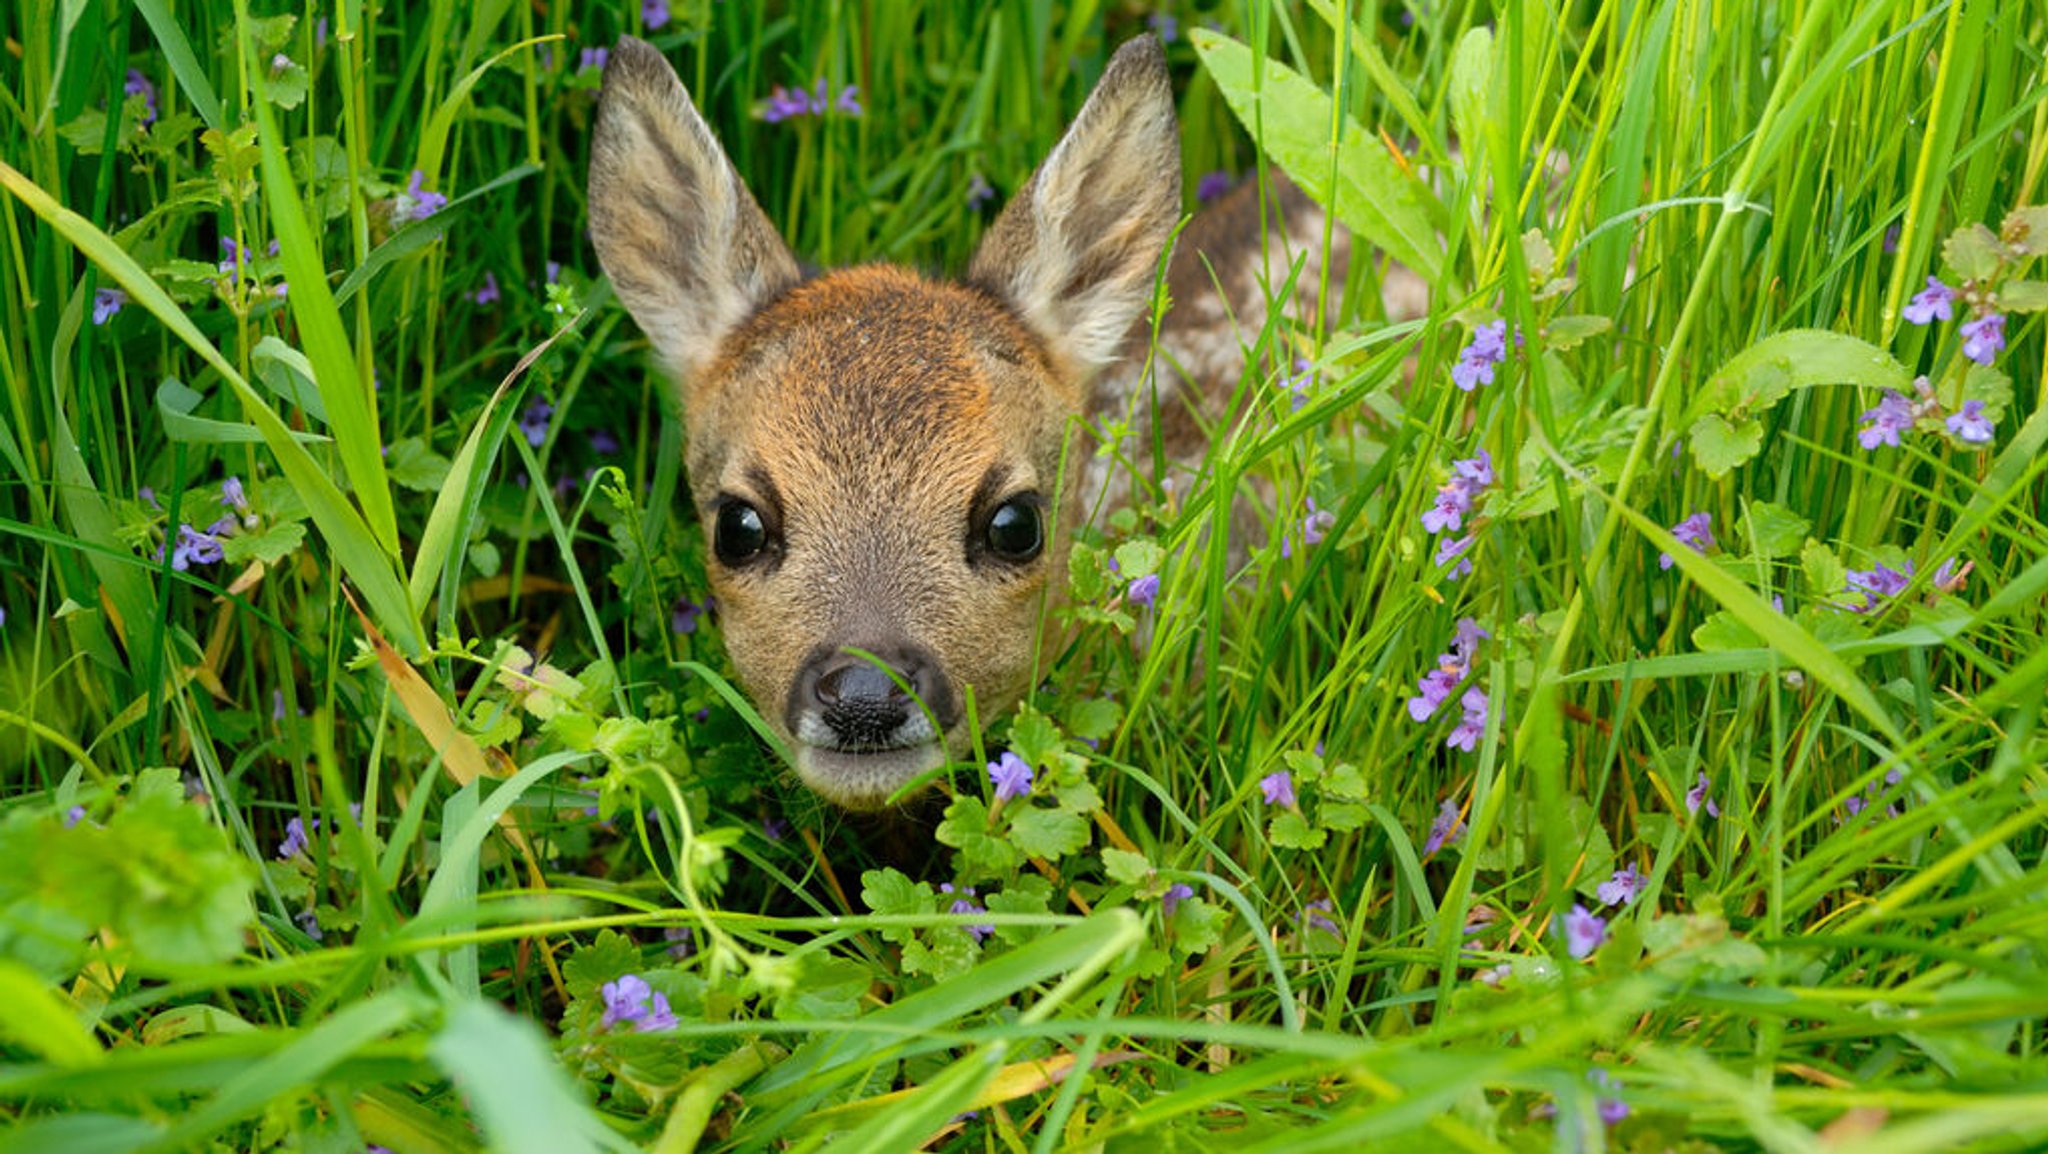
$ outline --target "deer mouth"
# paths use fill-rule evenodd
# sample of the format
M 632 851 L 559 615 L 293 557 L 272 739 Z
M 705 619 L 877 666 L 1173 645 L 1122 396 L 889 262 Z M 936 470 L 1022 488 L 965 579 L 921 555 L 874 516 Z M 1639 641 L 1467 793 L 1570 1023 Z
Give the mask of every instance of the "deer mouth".
M 926 724 L 927 737 L 922 741 L 883 748 L 846 749 L 811 743 L 801 732 L 792 751 L 797 774 L 807 787 L 825 799 L 845 809 L 868 811 L 886 808 L 894 795 L 908 783 L 945 764 L 946 746 Z

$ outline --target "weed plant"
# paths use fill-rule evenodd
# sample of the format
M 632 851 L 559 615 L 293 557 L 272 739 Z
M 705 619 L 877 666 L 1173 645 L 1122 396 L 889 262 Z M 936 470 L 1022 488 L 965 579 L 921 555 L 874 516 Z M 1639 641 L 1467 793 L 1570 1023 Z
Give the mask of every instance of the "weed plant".
M 20 0 L 0 24 L 0 1116 L 5 1150 L 915 1149 L 2038 1150 L 2048 1146 L 2048 645 L 2046 356 L 2048 24 L 2035 3 L 1173 4 L 311 3 Z M 1104 425 L 1137 496 L 1081 528 L 1033 699 L 897 822 L 847 818 L 792 787 L 728 681 L 697 528 L 678 500 L 680 418 L 583 239 L 585 153 L 604 49 L 629 32 L 667 53 L 792 247 L 822 264 L 884 258 L 955 271 L 1129 35 L 1165 38 L 1181 112 L 1190 202 L 1284 168 L 1360 239 L 1332 324 L 1242 333 L 1254 369 L 1203 462 L 1172 462 L 1117 416 Z M 1427 316 L 1389 312 L 1382 288 L 1413 273 L 1429 284 Z

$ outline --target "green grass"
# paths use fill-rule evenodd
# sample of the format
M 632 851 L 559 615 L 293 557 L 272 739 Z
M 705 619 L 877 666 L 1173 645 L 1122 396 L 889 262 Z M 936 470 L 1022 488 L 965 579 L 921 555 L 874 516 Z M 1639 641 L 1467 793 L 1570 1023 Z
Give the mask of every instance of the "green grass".
M 244 19 L 227 3 L 10 6 L 0 95 L 0 1120 L 0 1150 L 358 1149 L 885 1149 L 2030 1150 L 2048 1145 L 2047 425 L 2038 233 L 1978 234 L 2048 196 L 2048 24 L 2031 4 L 1185 6 L 1170 48 L 1189 176 L 1281 163 L 1363 234 L 1436 279 L 1428 319 L 1389 325 L 1376 292 L 1387 265 L 1356 261 L 1332 332 L 1244 334 L 1266 364 L 1192 486 L 1159 487 L 1151 445 L 1123 444 L 1147 496 L 1084 533 L 1042 693 L 985 735 L 1038 766 L 1040 795 L 995 807 L 979 764 L 943 782 L 945 818 L 887 840 L 790 786 L 728 685 L 715 617 L 676 633 L 671 610 L 706 595 L 699 533 L 680 502 L 677 417 L 582 238 L 584 155 L 597 80 L 578 53 L 641 29 L 637 4 L 314 6 L 292 23 Z M 986 5 L 684 3 L 653 33 L 796 252 L 825 264 L 882 258 L 957 271 L 996 208 L 969 203 L 974 178 L 1014 192 L 1147 10 L 1006 0 Z M 1963 323 L 1900 320 L 1927 275 L 1976 278 L 2010 320 L 1989 368 L 1965 360 Z M 1480 448 L 1497 475 L 1469 516 L 1471 575 L 1450 579 L 1420 518 Z M 767 123 L 751 116 L 771 86 L 858 85 L 864 114 Z M 250 504 L 221 561 L 176 568 L 157 546 L 221 516 L 229 476 Z M 1407 708 L 1465 617 L 1485 627 L 1465 681 L 1425 723 Z M 607 1028 L 601 986 L 635 973 L 670 1003 L 673 1030 Z M 1896 446 L 1859 446 L 1865 412 L 1924 375 L 1932 412 Z M 1491 385 L 1460 391 L 1450 373 L 1479 325 L 1515 332 Z M 1884 565 L 1911 578 L 1863 614 L 1847 573 Z M 1577 905 L 1606 917 L 1605 943 L 1575 958 L 1563 927 Z M 1995 422 L 1988 445 L 1953 437 L 1940 419 L 1976 399 Z M 396 213 L 414 170 L 450 203 L 417 222 Z M 1237 492 L 1261 493 L 1264 536 L 1228 542 Z M 1469 751 L 1446 746 L 1474 685 L 1488 705 Z M 1625 865 L 1645 880 L 1625 909 L 1603 908 L 1597 888 Z M 156 86 L 154 128 L 121 89 L 131 67 Z M 1704 511 L 1717 544 L 1694 552 L 1670 528 Z M 987 914 L 955 915 L 940 882 L 974 886 Z M 1299 804 L 1268 804 L 1260 780 L 1285 770 Z M 1162 584 L 1149 611 L 1122 597 L 1150 569 Z M 118 286 L 128 303 L 96 324 L 94 293 Z M 224 236 L 249 254 L 237 279 L 220 272 Z M 1426 844 L 1447 804 L 1459 832 Z

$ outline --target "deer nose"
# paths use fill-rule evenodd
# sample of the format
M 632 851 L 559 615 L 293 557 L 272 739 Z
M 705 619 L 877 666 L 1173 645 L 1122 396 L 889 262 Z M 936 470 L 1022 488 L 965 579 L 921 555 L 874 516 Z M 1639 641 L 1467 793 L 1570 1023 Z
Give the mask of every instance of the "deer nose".
M 905 646 L 882 649 L 859 647 L 882 663 L 853 652 L 839 651 L 808 663 L 796 696 L 800 710 L 821 720 L 835 747 L 848 751 L 881 751 L 930 740 L 939 735 L 918 724 L 916 735 L 904 732 L 913 720 L 922 721 L 924 711 L 929 709 L 941 732 L 953 722 L 950 690 L 935 664 L 920 649 Z

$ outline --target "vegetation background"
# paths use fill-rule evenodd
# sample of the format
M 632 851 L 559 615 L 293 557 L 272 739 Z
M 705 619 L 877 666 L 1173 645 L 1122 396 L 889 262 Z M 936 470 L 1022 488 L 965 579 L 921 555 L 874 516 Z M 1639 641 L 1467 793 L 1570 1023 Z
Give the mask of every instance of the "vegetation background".
M 0 1115 L 4 1150 L 262 1150 L 895 1149 L 2026 1150 L 2048 1145 L 2048 777 L 2043 342 L 2048 17 L 2037 3 L 1074 3 L 260 4 L 21 0 L 0 24 Z M 1259 371 L 1194 481 L 1127 439 L 1140 500 L 1084 534 L 1040 695 L 987 737 L 1032 768 L 1032 792 L 1003 798 L 977 762 L 941 781 L 922 861 L 788 787 L 727 684 L 695 528 L 676 503 L 678 425 L 582 237 L 584 153 L 604 48 L 631 32 L 665 51 L 796 251 L 825 264 L 881 257 L 951 270 L 1053 141 L 1118 42 L 1148 31 L 1165 39 L 1180 100 L 1190 203 L 1281 164 L 1386 257 L 1355 262 L 1333 330 L 1244 333 Z M 1396 258 L 1432 284 L 1426 318 L 1389 318 L 1377 291 Z M 1264 539 L 1227 541 L 1239 489 L 1269 495 Z

